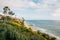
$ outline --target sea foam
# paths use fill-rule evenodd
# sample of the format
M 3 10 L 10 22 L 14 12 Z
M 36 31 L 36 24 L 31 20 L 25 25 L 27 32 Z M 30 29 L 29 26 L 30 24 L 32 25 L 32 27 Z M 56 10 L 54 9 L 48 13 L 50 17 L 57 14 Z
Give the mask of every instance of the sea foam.
M 48 30 L 43 28 L 37 27 L 35 27 L 35 25 L 30 28 L 32 28 L 36 30 L 38 30 L 43 33 L 45 33 L 52 37 L 54 37 L 58 40 L 60 40 L 60 37 L 57 36 L 53 34 L 48 32 Z

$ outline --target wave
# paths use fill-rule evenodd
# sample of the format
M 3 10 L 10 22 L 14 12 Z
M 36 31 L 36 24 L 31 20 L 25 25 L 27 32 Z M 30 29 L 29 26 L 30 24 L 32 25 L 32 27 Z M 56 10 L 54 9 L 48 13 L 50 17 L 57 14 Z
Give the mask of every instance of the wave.
M 34 24 L 33 23 L 31 27 L 29 22 L 28 24 L 32 29 L 33 29 L 37 31 L 38 30 L 43 33 L 45 33 L 52 37 L 54 37 L 58 39 L 56 40 L 60 40 L 60 37 L 57 36 L 52 33 L 48 32 L 48 30 L 43 28 L 41 28 L 37 26 Z
M 33 24 L 34 25 L 30 27 L 36 30 L 39 30 L 40 32 L 48 34 L 49 36 L 57 38 L 57 40 L 60 40 L 60 37 L 57 36 L 53 34 L 48 32 L 48 30 L 43 28 L 37 27 Z

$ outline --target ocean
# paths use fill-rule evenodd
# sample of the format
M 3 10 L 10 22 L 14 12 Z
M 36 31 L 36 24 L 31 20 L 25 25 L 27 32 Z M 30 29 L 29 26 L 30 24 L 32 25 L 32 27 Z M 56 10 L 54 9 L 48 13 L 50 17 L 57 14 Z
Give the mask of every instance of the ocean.
M 51 34 L 57 36 L 55 37 L 60 38 L 60 20 L 26 20 L 27 24 L 31 26 L 31 28 L 35 29 L 36 30 L 40 30 L 44 32 L 47 32 Z

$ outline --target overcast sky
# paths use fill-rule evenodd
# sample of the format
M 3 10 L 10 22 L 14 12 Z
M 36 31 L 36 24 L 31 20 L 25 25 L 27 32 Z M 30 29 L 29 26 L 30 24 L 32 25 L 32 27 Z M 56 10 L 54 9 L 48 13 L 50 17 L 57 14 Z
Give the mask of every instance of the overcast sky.
M 9 6 L 11 9 L 11 11 L 12 9 L 14 13 L 15 11 L 16 16 L 19 17 L 23 17 L 27 20 L 60 20 L 60 0 L 0 0 L 0 14 L 3 10 L 1 9 L 5 6 Z

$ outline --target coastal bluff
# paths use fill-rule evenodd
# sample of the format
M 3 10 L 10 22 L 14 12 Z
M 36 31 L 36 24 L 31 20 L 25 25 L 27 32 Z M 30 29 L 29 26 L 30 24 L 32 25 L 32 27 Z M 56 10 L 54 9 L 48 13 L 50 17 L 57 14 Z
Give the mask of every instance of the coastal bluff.
M 26 24 L 23 24 L 25 23 L 20 21 L 23 21 L 18 18 L 16 18 L 9 16 L 0 15 L 0 40 L 56 40 L 56 38 L 54 37 L 49 37 L 49 35 L 41 32 L 39 30 L 35 31 Z

